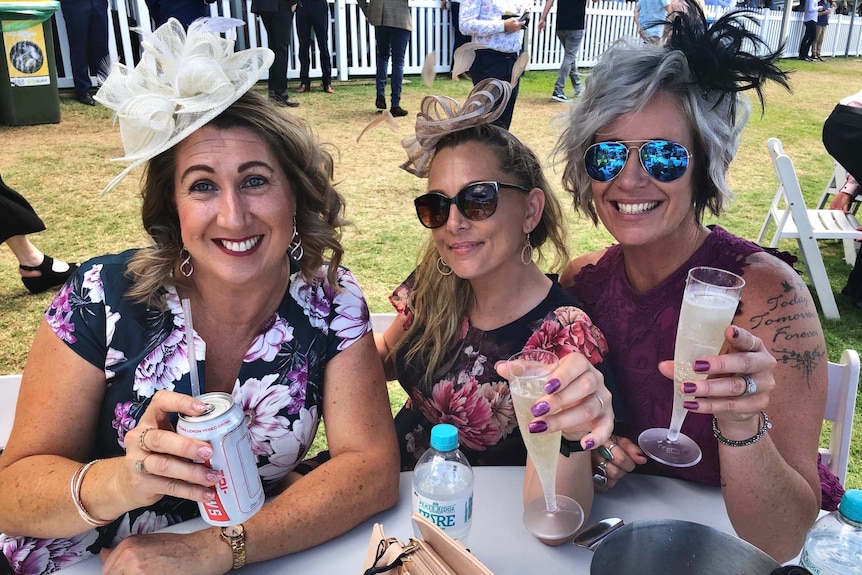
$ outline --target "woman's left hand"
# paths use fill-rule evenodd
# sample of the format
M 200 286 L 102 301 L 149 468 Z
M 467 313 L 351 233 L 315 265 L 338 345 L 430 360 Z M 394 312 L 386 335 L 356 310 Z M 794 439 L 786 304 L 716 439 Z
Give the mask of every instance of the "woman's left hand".
M 613 431 L 614 419 L 610 393 L 605 386 L 602 373 L 596 369 L 584 355 L 574 352 L 560 359 L 558 367 L 551 373 L 545 386 L 546 395 L 538 399 L 533 405 L 531 411 L 535 417 L 530 424 L 530 430 L 535 433 L 562 431 L 564 437 L 572 441 L 580 440 L 581 445 L 586 451 L 607 441 Z M 503 377 L 507 377 L 506 362 L 497 362 L 496 369 Z
M 689 396 L 694 396 L 693 400 L 685 402 L 685 407 L 692 412 L 714 414 L 723 432 L 741 424 L 749 429 L 752 421 L 759 421 L 761 411 L 768 406 L 771 393 L 775 387 L 774 372 L 777 362 L 764 345 L 762 340 L 742 328 L 731 325 L 725 331 L 725 354 L 696 359 L 693 366 L 695 372 L 709 376 L 707 380 L 681 383 L 682 391 Z M 674 361 L 664 361 L 659 364 L 660 372 L 671 380 L 674 376 Z
M 187 534 L 169 533 L 155 533 L 129 536 L 112 548 L 105 548 L 99 553 L 103 563 L 102 573 L 106 575 L 116 574 L 129 575 L 139 574 L 158 575 L 176 575 L 176 573 L 219 574 L 228 572 L 231 567 L 231 553 L 227 544 L 219 540 L 214 530 L 206 529 L 202 531 Z M 209 538 L 223 547 L 223 553 L 217 552 L 219 547 L 207 546 Z

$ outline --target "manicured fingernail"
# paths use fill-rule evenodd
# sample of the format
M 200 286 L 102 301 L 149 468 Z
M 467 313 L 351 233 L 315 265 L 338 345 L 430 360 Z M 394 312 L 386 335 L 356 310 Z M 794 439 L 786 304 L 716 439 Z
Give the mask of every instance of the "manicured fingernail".
M 198 411 L 205 411 L 208 409 L 208 405 L 206 403 L 199 401 L 195 401 L 193 404 L 193 409 L 197 410 Z
M 732 328 L 732 332 L 733 334 L 732 336 L 735 340 L 739 335 L 739 329 L 735 326 L 733 326 Z
M 535 421 L 530 423 L 528 427 L 531 434 L 532 433 L 540 433 L 545 432 L 548 428 L 547 422 L 542 421 Z
M 220 479 L 220 475 L 216 473 L 208 473 L 206 477 L 208 481 L 212 482 L 216 482 Z
M 556 378 L 552 378 L 552 379 L 548 381 L 544 387 L 544 390 L 549 394 L 553 393 L 559 388 L 561 384 L 560 380 Z
M 207 492 L 206 490 L 204 497 L 208 500 L 214 500 L 215 498 L 215 494 L 213 491 L 209 490 Z
M 595 441 L 593 439 L 589 439 L 584 443 L 584 447 L 587 451 L 588 450 L 592 449 L 595 445 Z
M 202 447 L 198 449 L 198 454 L 201 459 L 207 460 L 211 458 L 213 454 L 212 448 L 208 447 Z
M 697 387 L 696 384 L 689 382 L 685 382 L 683 385 L 683 389 L 684 393 L 688 394 L 692 394 L 696 391 Z
M 701 372 L 709 370 L 710 366 L 709 362 L 702 360 L 695 360 L 693 367 L 694 371 Z
M 546 414 L 550 411 L 550 407 L 549 403 L 544 401 L 540 401 L 531 407 L 531 412 L 535 417 L 541 416 Z
M 699 405 L 699 403 L 695 401 L 683 401 L 683 406 L 685 409 L 694 410 L 698 409 Z

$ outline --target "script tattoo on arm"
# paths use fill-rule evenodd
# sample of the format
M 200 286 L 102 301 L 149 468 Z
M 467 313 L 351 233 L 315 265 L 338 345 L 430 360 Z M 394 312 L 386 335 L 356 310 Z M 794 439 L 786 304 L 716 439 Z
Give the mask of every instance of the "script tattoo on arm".
M 812 349 L 804 350 L 786 348 L 793 343 L 803 344 L 810 339 L 819 339 L 820 333 L 815 329 L 805 329 L 796 322 L 818 317 L 810 304 L 810 297 L 807 292 L 801 292 L 786 280 L 782 282 L 782 293 L 766 298 L 767 307 L 763 312 L 752 317 L 750 321 L 752 329 L 767 327 L 774 329 L 771 342 L 765 342 L 770 348 L 776 360 L 802 372 L 807 381 L 825 356 L 825 352 L 819 342 Z

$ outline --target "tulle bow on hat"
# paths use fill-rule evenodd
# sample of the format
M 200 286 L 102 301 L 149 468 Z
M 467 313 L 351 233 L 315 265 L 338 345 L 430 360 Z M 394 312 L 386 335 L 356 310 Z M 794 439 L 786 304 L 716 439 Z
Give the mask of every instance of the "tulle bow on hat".
M 234 42 L 223 38 L 219 34 L 245 22 L 230 18 L 203 18 L 192 23 L 186 31 L 177 19 L 171 19 L 151 33 L 135 28 L 142 37 L 141 45 L 143 50 L 140 62 L 133 69 L 115 62 L 110 73 L 95 96 L 96 101 L 115 111 L 114 119 L 119 122 L 125 156 L 111 161 L 131 163 L 107 185 L 103 193 L 112 189 L 134 168 L 175 145 L 220 114 L 250 89 L 263 75 L 273 62 L 274 53 L 265 47 L 234 52 Z

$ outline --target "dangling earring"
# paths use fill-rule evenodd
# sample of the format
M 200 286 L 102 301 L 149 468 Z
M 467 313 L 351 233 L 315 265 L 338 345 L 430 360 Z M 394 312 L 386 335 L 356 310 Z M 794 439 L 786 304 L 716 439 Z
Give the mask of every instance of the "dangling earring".
M 521 253 L 521 261 L 524 265 L 528 265 L 532 262 L 533 252 L 533 248 L 530 242 L 530 235 L 531 234 L 527 233 L 525 245 L 523 247 Z
M 437 271 L 444 276 L 448 276 L 452 274 L 454 270 L 441 258 L 443 257 L 438 257 L 436 264 Z
M 191 255 L 186 248 L 183 247 L 180 252 L 180 256 L 182 260 L 180 264 L 180 270 L 183 276 L 187 278 L 191 277 L 194 271 L 194 267 L 191 261 Z
M 296 218 L 294 214 L 293 221 L 293 225 L 294 229 L 292 239 L 289 248 L 289 254 L 295 261 L 299 262 L 304 256 L 304 250 L 302 247 L 302 240 L 298 233 L 296 225 Z

